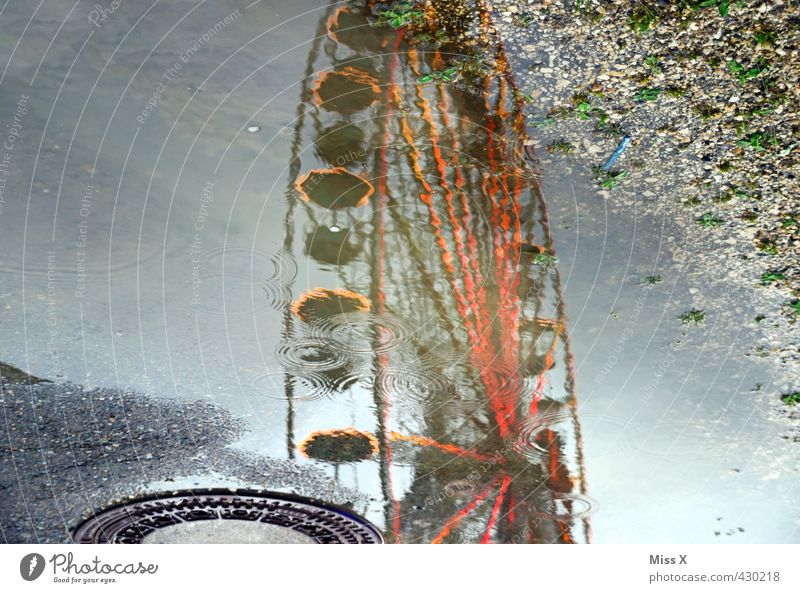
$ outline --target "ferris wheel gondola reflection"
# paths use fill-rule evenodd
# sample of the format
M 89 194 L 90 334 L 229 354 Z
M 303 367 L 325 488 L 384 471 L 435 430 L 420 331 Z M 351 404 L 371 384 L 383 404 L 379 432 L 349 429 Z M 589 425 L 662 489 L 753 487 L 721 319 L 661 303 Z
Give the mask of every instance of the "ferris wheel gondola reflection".
M 472 13 L 485 38 L 480 58 L 427 44 L 417 32 L 377 26 L 372 11 L 335 4 L 320 22 L 321 33 L 309 55 L 286 194 L 290 202 L 285 249 L 293 250 L 294 227 L 302 227 L 302 256 L 308 265 L 336 273 L 337 285 L 302 289 L 284 313 L 283 340 L 307 333 L 348 357 L 342 368 L 325 370 L 345 375 L 361 368 L 358 380 L 338 382 L 371 395 L 359 404 L 373 418 L 371 426 L 326 426 L 310 432 L 295 446 L 295 417 L 301 404 L 288 396 L 287 438 L 290 457 L 298 447 L 304 459 L 334 466 L 337 479 L 343 464 L 375 468 L 388 541 L 515 543 L 588 542 L 591 538 L 589 516 L 596 506 L 587 491 L 571 351 L 557 265 L 546 208 L 526 140 L 523 107 L 501 45 L 492 42 L 490 18 L 479 2 Z

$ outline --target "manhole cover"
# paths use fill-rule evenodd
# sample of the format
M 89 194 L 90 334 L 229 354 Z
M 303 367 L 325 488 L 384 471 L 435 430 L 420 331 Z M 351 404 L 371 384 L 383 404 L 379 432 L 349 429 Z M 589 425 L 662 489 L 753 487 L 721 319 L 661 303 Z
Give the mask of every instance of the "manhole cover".
M 366 521 L 344 510 L 324 505 L 312 500 L 286 494 L 220 491 L 196 491 L 159 495 L 141 499 L 102 511 L 77 528 L 73 538 L 75 543 L 86 544 L 104 543 L 125 544 L 150 543 L 285 543 L 360 544 L 383 543 L 380 532 Z

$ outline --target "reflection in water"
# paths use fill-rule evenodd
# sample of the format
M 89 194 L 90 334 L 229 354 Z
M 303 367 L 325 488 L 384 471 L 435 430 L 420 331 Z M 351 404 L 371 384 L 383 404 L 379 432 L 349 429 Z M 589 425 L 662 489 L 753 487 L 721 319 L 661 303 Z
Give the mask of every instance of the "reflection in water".
M 287 194 L 290 204 L 285 221 L 284 254 L 294 254 L 296 209 L 302 209 L 309 226 L 301 232 L 307 266 L 335 272 L 339 285 L 310 289 L 285 305 L 282 340 L 276 355 L 286 374 L 258 378 L 259 391 L 281 392 L 287 403 L 287 439 L 290 458 L 298 448 L 305 459 L 332 465 L 339 481 L 340 465 L 373 462 L 379 480 L 385 531 L 390 541 L 477 542 L 587 542 L 591 538 L 588 517 L 596 505 L 587 495 L 569 346 L 546 209 L 534 177 L 521 155 L 524 139 L 522 100 L 506 67 L 501 47 L 491 47 L 481 59 L 495 68 L 467 70 L 464 58 L 408 42 L 403 31 L 374 26 L 355 9 L 333 6 L 320 23 L 321 33 L 310 53 L 295 133 Z M 367 397 L 346 401 L 373 419 L 370 426 L 321 426 L 310 434 L 294 435 L 297 414 L 313 414 L 320 394 L 335 400 L 356 384 Z M 489 17 L 478 10 L 474 21 L 489 39 Z M 316 162 L 300 149 L 305 139 L 313 143 Z M 308 386 L 320 383 L 320 389 L 310 398 Z
M 370 458 L 378 453 L 380 445 L 373 435 L 367 432 L 357 430 L 353 428 L 347 428 L 323 431 L 316 431 L 303 440 L 298 447 L 305 457 L 337 463 L 359 461 Z
M 7 168 L 0 223 L 1 358 L 0 379 L 10 414 L 0 490 L 16 494 L 0 502 L 1 531 L 9 541 L 61 541 L 85 514 L 120 497 L 180 488 L 230 487 L 287 491 L 348 507 L 377 524 L 391 541 L 587 541 L 590 518 L 594 541 L 719 541 L 730 536 L 749 542 L 796 541 L 797 466 L 784 409 L 771 395 L 790 375 L 778 380 L 772 357 L 746 356 L 765 337 L 746 313 L 747 291 L 724 294 L 721 272 L 686 254 L 681 225 L 642 210 L 627 190 L 612 200 L 592 200 L 591 150 L 582 164 L 558 158 L 536 166 L 521 124 L 520 99 L 489 32 L 488 17 L 452 0 L 428 3 L 444 13 L 429 41 L 411 44 L 411 32 L 373 26 L 358 11 L 325 6 L 318 1 L 176 0 L 166 3 L 126 3 L 98 29 L 73 4 L 9 2 L 2 11 L 0 44 L 13 58 L 2 81 L 12 126 L 18 97 L 31 97 Z M 185 64 L 151 110 L 152 95 L 181 54 L 220 19 L 238 8 L 239 17 Z M 720 315 L 704 327 L 681 329 L 676 315 L 703 302 Z M 533 27 L 513 41 L 526 44 L 519 71 L 545 60 Z M 567 330 L 581 376 L 578 428 Z M 158 428 L 168 429 L 181 455 L 159 447 Z M 615 148 L 585 127 L 578 134 L 594 148 Z M 661 288 L 638 284 L 651 273 L 664 276 Z M 573 61 L 575 46 L 566 42 L 557 55 Z M 561 310 L 560 286 L 568 296 L 570 323 Z M 588 493 L 582 466 L 584 454 L 592 483 Z M 113 402 L 126 406 L 130 431 Z M 21 388 L 38 376 L 54 382 Z M 462 32 L 477 45 L 459 47 Z M 100 453 L 114 450 L 110 469 Z M 537 179 L 548 196 L 546 213 Z

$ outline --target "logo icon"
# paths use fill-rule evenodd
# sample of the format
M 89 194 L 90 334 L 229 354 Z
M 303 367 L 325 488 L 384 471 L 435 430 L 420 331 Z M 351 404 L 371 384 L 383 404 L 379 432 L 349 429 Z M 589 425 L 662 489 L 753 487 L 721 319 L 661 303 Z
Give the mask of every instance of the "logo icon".
M 45 560 L 43 556 L 37 553 L 30 553 L 23 557 L 20 563 L 20 573 L 23 579 L 27 581 L 33 581 L 40 577 L 45 568 Z

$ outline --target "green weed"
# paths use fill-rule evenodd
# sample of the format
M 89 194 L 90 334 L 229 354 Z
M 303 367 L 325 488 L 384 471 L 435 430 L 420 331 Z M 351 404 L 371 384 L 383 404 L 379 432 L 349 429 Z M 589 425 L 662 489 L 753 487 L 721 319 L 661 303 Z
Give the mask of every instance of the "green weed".
M 566 155 L 570 155 L 573 154 L 575 148 L 573 144 L 566 140 L 562 138 L 547 145 L 546 150 L 550 153 L 558 153 Z
M 516 14 L 514 20 L 518 26 L 526 28 L 535 22 L 536 18 L 534 14 L 527 11 Z
M 556 123 L 556 119 L 552 117 L 546 117 L 539 120 L 532 121 L 532 125 L 537 128 L 544 128 L 552 126 Z
M 761 29 L 753 33 L 753 38 L 757 45 L 762 46 L 773 46 L 776 44 L 778 37 L 777 33 L 772 30 L 768 29 Z
M 548 267 L 557 265 L 559 261 L 556 256 L 544 253 L 540 253 L 535 255 L 532 259 L 532 264 L 539 266 Z
M 452 66 L 452 67 L 439 71 L 433 71 L 418 78 L 418 83 L 425 84 L 429 82 L 450 82 L 456 80 L 460 73 L 460 66 Z
M 706 8 L 717 7 L 720 16 L 725 17 L 728 15 L 730 6 L 730 0 L 704 0 L 695 5 L 700 8 Z
M 723 221 L 709 212 L 706 212 L 697 220 L 698 224 L 706 228 L 713 228 L 719 226 Z
M 649 31 L 654 27 L 658 20 L 658 14 L 652 8 L 645 6 L 641 6 L 634 11 L 628 18 L 628 25 L 635 31 L 641 33 Z
M 795 392 L 788 393 L 780 396 L 781 402 L 785 404 L 790 406 L 794 406 L 800 404 L 800 390 Z
M 415 5 L 411 3 L 393 4 L 391 8 L 381 11 L 377 18 L 377 24 L 382 25 L 388 25 L 395 29 L 400 29 L 412 26 L 421 26 L 425 24 L 425 16 L 423 12 L 416 9 Z
M 772 132 L 762 132 L 753 132 L 736 142 L 737 146 L 752 149 L 758 152 L 764 151 L 768 148 L 779 143 L 777 137 Z
M 612 190 L 616 188 L 620 183 L 621 181 L 629 176 L 629 172 L 625 170 L 616 170 L 604 171 L 599 167 L 595 167 L 594 170 L 595 177 L 598 181 L 601 187 L 605 189 Z
M 634 99 L 638 101 L 653 101 L 657 100 L 661 93 L 661 89 L 655 88 L 645 88 L 642 89 L 634 95 Z
M 696 309 L 692 309 L 680 315 L 678 318 L 684 325 L 699 325 L 705 322 L 705 312 L 702 310 Z
M 780 280 L 784 280 L 785 278 L 784 274 L 777 272 L 768 272 L 761 275 L 761 283 L 764 285 L 769 285 Z
M 738 77 L 740 83 L 744 84 L 746 82 L 757 77 L 764 72 L 769 69 L 770 65 L 768 61 L 763 58 L 759 58 L 754 65 L 748 68 L 736 60 L 730 60 L 727 62 L 728 70 L 733 74 Z
M 652 74 L 656 75 L 661 73 L 661 70 L 658 64 L 659 61 L 657 56 L 653 55 L 647 56 L 644 61 L 644 64 L 650 68 Z
M 762 238 L 758 244 L 758 249 L 765 253 L 769 255 L 777 255 L 779 252 L 776 242 L 770 238 Z

